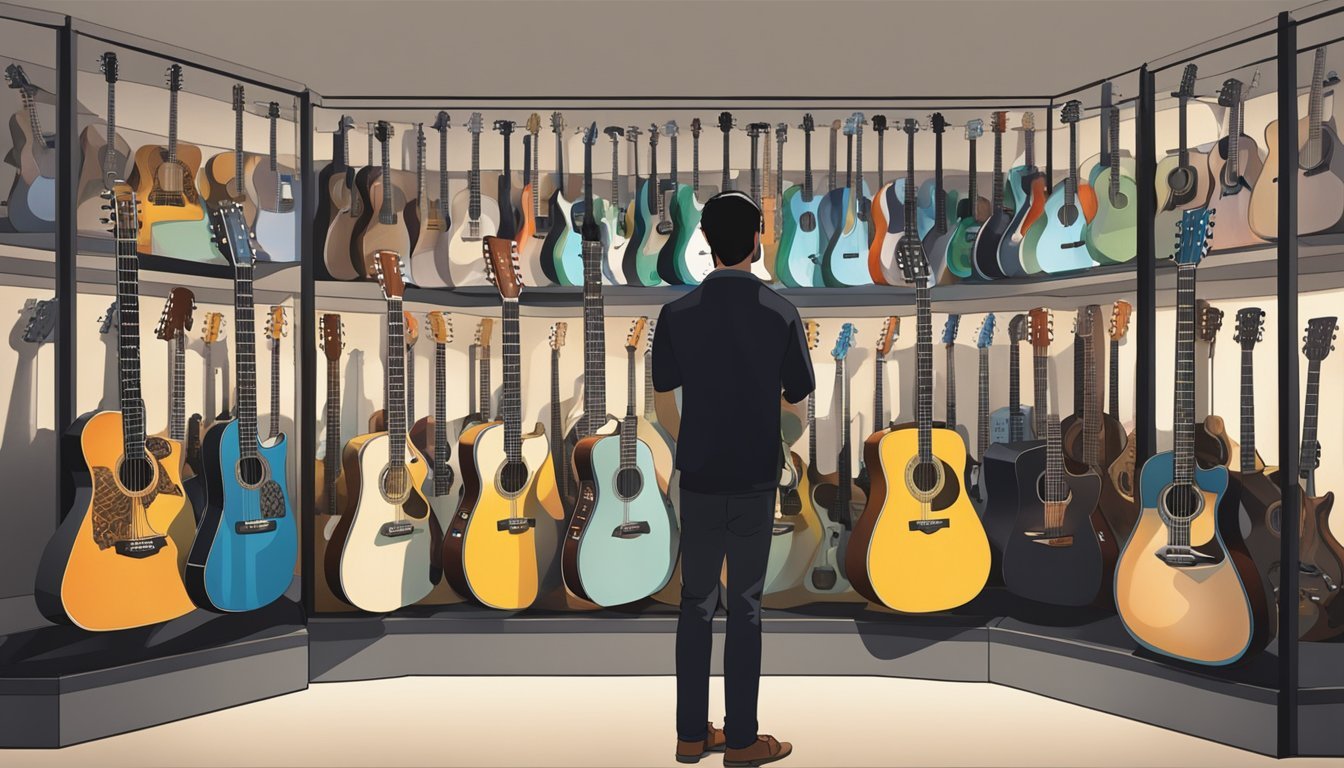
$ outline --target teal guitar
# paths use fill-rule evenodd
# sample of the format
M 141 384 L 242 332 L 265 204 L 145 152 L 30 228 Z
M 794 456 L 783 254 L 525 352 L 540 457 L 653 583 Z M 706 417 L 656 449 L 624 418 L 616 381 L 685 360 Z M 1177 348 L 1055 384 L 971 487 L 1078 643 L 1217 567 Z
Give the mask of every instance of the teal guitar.
M 253 287 L 254 257 L 242 208 L 230 200 L 211 214 L 215 240 L 221 250 L 230 254 L 235 267 L 235 360 L 237 383 L 236 418 L 216 423 L 206 432 L 201 445 L 201 460 L 205 470 L 206 502 L 188 558 L 184 578 L 189 596 L 198 607 L 217 612 L 237 612 L 258 609 L 281 597 L 293 579 L 297 554 L 297 524 L 288 499 L 286 476 L 286 437 L 281 433 L 264 446 L 258 436 Z
M 1118 264 L 1133 260 L 1137 254 L 1137 187 L 1135 179 L 1135 162 L 1133 157 L 1119 149 L 1119 108 L 1112 107 L 1108 110 L 1108 127 L 1110 140 L 1109 163 L 1100 167 L 1089 181 L 1095 189 L 1104 190 L 1098 196 L 1096 213 L 1087 230 L 1087 250 L 1092 259 L 1099 264 Z
M 636 397 L 636 368 L 637 348 L 648 320 L 641 317 L 635 321 L 625 347 L 628 355 L 627 412 L 617 435 L 595 435 L 581 439 L 574 450 L 573 460 L 579 484 L 578 501 L 572 515 L 563 550 L 562 567 L 565 583 L 577 595 L 605 608 L 639 601 L 661 590 L 671 578 L 678 553 L 678 529 L 672 505 L 663 494 L 658 481 L 652 450 L 637 434 Z
M 699 118 L 694 118 L 691 123 L 692 143 L 692 185 L 678 183 L 677 125 L 674 120 L 664 127 L 671 144 L 671 156 L 670 201 L 667 205 L 672 231 L 667 243 L 660 253 L 660 274 L 670 284 L 698 285 L 713 268 L 713 257 L 699 225 L 703 206 L 699 199 L 699 141 L 703 126 Z
M 790 288 L 813 287 L 821 284 L 817 263 L 820 259 L 821 247 L 819 223 L 819 207 L 822 199 L 814 193 L 812 166 L 812 134 L 815 129 L 814 117 L 809 113 L 804 115 L 800 128 L 804 133 L 804 184 L 790 187 L 783 193 L 782 208 L 784 212 L 781 238 L 777 251 L 775 271 L 781 283 Z
M 1006 232 L 1000 241 L 998 260 L 1001 269 L 1007 277 L 1020 277 L 1027 274 L 1022 261 L 1021 250 L 1025 233 L 1043 209 L 1045 194 L 1045 175 L 1035 166 L 1035 126 L 1033 113 L 1025 112 L 1021 120 L 1021 130 L 1024 135 L 1025 154 L 1024 164 L 1010 169 L 1005 187 L 1006 204 L 1014 211 Z
M 1022 251 L 1022 262 L 1027 273 L 1045 272 L 1054 274 L 1078 271 L 1091 267 L 1094 263 L 1088 251 L 1086 240 L 1088 224 L 1097 211 L 1097 201 L 1095 193 L 1089 184 L 1080 183 L 1077 161 L 1077 124 L 1080 118 L 1081 102 L 1071 99 L 1062 110 L 1061 120 L 1070 127 L 1070 156 L 1068 172 L 1064 180 L 1056 186 L 1047 199 L 1042 214 L 1027 232 Z
M 957 202 L 957 219 L 951 228 L 952 235 L 948 240 L 943 254 L 929 254 L 934 260 L 940 256 L 946 260 L 946 271 L 954 275 L 969 275 L 979 266 L 974 259 L 975 241 L 982 224 L 988 217 L 990 205 L 984 198 L 979 197 L 977 188 L 976 143 L 983 134 L 983 120 L 973 119 L 967 123 L 965 130 L 969 149 L 968 170 L 968 188 L 966 198 Z M 975 271 L 980 278 L 991 279 L 1002 276 Z M 934 261 L 935 275 L 941 271 Z
M 623 266 L 627 285 L 654 286 L 662 282 L 657 269 L 659 254 L 670 232 L 670 226 L 660 229 L 660 224 L 665 223 L 664 197 L 661 193 L 657 170 L 657 146 L 660 130 L 656 124 L 651 126 L 649 133 L 650 176 L 639 184 L 635 197 L 630 204 L 633 208 L 634 227 L 623 258 Z
M 825 285 L 832 287 L 866 285 L 873 283 L 868 260 L 869 241 L 868 234 L 868 218 L 871 207 L 871 192 L 862 177 L 862 131 L 867 119 L 862 112 L 855 112 L 846 122 L 844 130 L 848 144 L 854 148 L 854 161 L 852 171 L 847 158 L 847 186 L 842 192 L 841 203 L 832 209 L 835 218 L 829 239 L 823 253 L 822 274 Z

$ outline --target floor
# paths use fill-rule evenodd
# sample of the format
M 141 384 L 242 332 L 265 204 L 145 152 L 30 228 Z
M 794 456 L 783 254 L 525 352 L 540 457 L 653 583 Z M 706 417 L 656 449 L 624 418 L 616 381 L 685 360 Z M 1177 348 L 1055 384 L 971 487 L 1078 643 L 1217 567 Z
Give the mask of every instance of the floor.
M 0 752 L 0 763 L 9 766 L 143 766 L 310 766 L 326 768 L 349 766 L 675 766 L 671 725 L 675 683 L 671 677 L 493 677 L 434 678 L 418 677 L 351 683 L 319 684 L 299 693 L 60 750 Z M 880 678 L 773 677 L 762 680 L 761 728 L 795 744 L 794 756 L 778 765 L 793 768 L 895 766 L 1137 766 L 1233 768 L 1244 766 L 1340 766 L 1335 759 L 1281 761 L 996 685 Z M 711 712 L 721 716 L 722 680 L 714 679 Z M 701 764 L 719 766 L 717 756 Z

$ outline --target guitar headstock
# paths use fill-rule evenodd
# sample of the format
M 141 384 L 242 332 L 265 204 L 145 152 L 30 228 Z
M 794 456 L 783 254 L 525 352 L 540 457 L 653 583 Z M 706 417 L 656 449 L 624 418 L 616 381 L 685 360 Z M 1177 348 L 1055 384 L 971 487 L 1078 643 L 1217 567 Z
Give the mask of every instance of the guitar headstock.
M 114 84 L 118 81 L 119 75 L 119 64 L 116 52 L 109 51 L 102 54 L 100 58 L 100 70 L 103 74 L 106 82 L 109 84 Z
M 670 138 L 678 137 L 679 128 L 675 120 L 670 120 L 663 126 L 662 130 L 665 135 Z
M 1220 106 L 1229 108 L 1238 105 L 1242 98 L 1243 83 L 1239 80 L 1235 78 L 1228 78 L 1221 86 L 1217 97 L 1217 101 Z
M 776 123 L 775 132 L 775 136 L 777 143 L 781 144 L 786 143 L 788 134 L 788 125 L 783 122 Z
M 1235 340 L 1242 350 L 1252 350 L 1255 344 L 1263 339 L 1263 325 L 1266 312 L 1257 307 L 1249 307 L 1238 310 L 1236 317 L 1236 327 Z
M 1099 306 L 1094 304 L 1089 304 L 1079 309 L 1076 316 L 1075 335 L 1076 338 L 1090 338 L 1093 334 L 1099 310 Z
M 854 325 L 848 322 L 843 324 L 832 352 L 832 357 L 838 361 L 845 359 L 853 345 L 856 332 Z
M 521 293 L 522 280 L 519 268 L 517 244 L 513 240 L 491 236 L 485 238 L 483 245 L 487 276 L 491 283 L 495 285 L 502 299 L 509 300 L 517 300 Z
M 52 341 L 57 324 L 57 298 L 40 300 L 29 300 L 29 317 L 23 333 L 23 338 L 25 342 L 38 344 Z
M 418 342 L 419 334 L 418 319 L 408 311 L 403 311 L 403 332 L 405 345 L 408 351 Z
M 493 124 L 494 130 L 498 132 L 507 140 L 510 135 L 514 132 L 516 125 L 514 121 L 503 119 L 496 119 Z M 472 113 L 477 116 L 480 113 Z
M 1178 91 L 1173 95 L 1181 98 L 1188 99 L 1194 97 L 1194 89 L 1196 81 L 1198 66 L 1194 63 L 1189 63 L 1184 68 Z
M 596 144 L 598 133 L 596 123 L 592 122 L 587 128 L 583 129 L 583 144 L 590 147 Z
M 809 134 L 815 130 L 815 122 L 812 113 L 805 113 L 799 128 L 807 134 Z
M 946 320 L 941 339 L 941 343 L 949 346 L 954 344 L 959 331 L 959 326 L 961 318 L 960 314 L 950 314 Z
M 246 107 L 245 102 L 245 89 L 242 83 L 235 83 L 232 88 L 232 110 L 236 113 L 240 113 L 244 112 Z
M 1177 240 L 1177 248 L 1173 258 L 1176 264 L 1181 265 L 1197 266 L 1208 252 L 1211 234 L 1213 211 L 1208 208 L 1196 208 L 1185 211 L 1182 215 Z
M 611 138 L 613 142 L 618 142 L 625 134 L 625 130 L 618 126 L 607 126 L 604 130 L 604 134 Z
M 355 122 L 353 117 L 349 115 L 343 115 L 338 125 L 337 131 L 343 136 L 355 127 Z
M 651 124 L 649 132 L 649 143 L 651 148 L 656 148 L 660 134 L 659 127 L 655 124 Z
M 944 116 L 941 112 L 935 112 L 930 117 L 930 121 L 931 129 L 934 134 L 943 134 L 948 126 L 948 124 Z M 907 122 L 912 122 L 908 120 Z
M 994 313 L 988 313 L 982 322 L 979 330 L 976 345 L 978 349 L 985 349 L 991 346 L 996 324 L 996 319 Z
M 375 137 L 379 143 L 386 144 L 395 135 L 395 129 L 388 121 L 380 120 L 376 122 L 375 131 Z
M 447 345 L 453 341 L 453 333 L 451 319 L 447 313 L 436 310 L 428 313 L 427 318 L 430 330 L 430 335 L 436 345 Z
M 1131 304 L 1124 300 L 1117 300 L 1113 304 L 1109 330 L 1109 338 L 1113 341 L 1122 341 L 1127 334 L 1132 308 Z
M 15 63 L 11 63 L 6 67 L 5 76 L 8 84 L 10 88 L 17 90 L 28 96 L 32 96 L 38 89 L 30 83 L 21 65 Z
M 830 129 L 833 135 L 839 134 L 845 126 L 845 122 L 839 119 L 836 119 L 832 121 Z
M 626 139 L 633 144 L 637 144 L 640 136 L 643 136 L 643 131 L 638 125 L 630 125 L 625 130 L 624 134 Z
M 267 114 L 268 119 L 273 122 L 279 118 L 280 114 L 280 107 L 278 102 L 273 101 L 268 103 Z
M 912 118 L 908 118 L 904 120 L 902 130 L 908 135 L 912 135 L 918 132 L 920 127 L 918 121 Z
M 1214 343 L 1222 327 L 1224 318 L 1224 311 L 1213 306 L 1205 300 L 1199 299 L 1196 304 L 1198 332 L 1201 341 L 1208 343 Z
M 856 134 L 862 132 L 862 127 L 868 123 L 866 115 L 862 112 L 857 111 L 851 114 L 850 120 L 853 123 Z
M 378 250 L 373 257 L 373 277 L 377 280 L 383 295 L 384 299 L 403 299 L 405 287 L 403 277 L 401 256 L 395 251 L 387 250 Z
M 1068 124 L 1077 123 L 1081 118 L 1081 102 L 1075 99 L 1067 102 L 1063 108 L 1061 114 L 1061 122 Z
M 530 115 L 525 123 L 526 128 L 528 133 L 535 137 L 539 134 L 541 119 L 538 113 L 535 112 Z
M 651 353 L 655 334 L 656 320 L 650 320 L 647 325 L 646 335 L 648 344 L 647 353 Z
M 726 135 L 732 131 L 735 124 L 733 115 L 727 111 L 722 111 L 717 120 L 719 129 Z
M 820 336 L 820 324 L 815 320 L 810 319 L 805 321 L 804 326 L 805 335 L 807 346 L 810 351 L 815 349 L 819 346 Z
M 561 112 L 556 111 L 551 114 L 550 119 L 550 126 L 553 133 L 559 135 L 564 133 L 566 126 L 565 118 Z
M 493 328 L 493 319 L 489 318 L 482 318 L 478 323 L 475 339 L 475 344 L 482 349 L 489 349 L 491 345 Z
M 558 351 L 565 346 L 567 333 L 567 323 L 563 321 L 554 323 L 550 332 L 549 342 L 550 348 L 554 351 Z
M 1007 131 L 1007 111 L 997 111 L 992 114 L 991 120 L 992 130 L 994 133 L 1001 134 Z
M 416 144 L 418 161 L 422 162 L 425 154 L 426 142 L 423 127 L 423 123 L 416 123 Z
M 876 351 L 879 358 L 887 356 L 892 351 L 896 339 L 899 333 L 900 318 L 896 316 L 889 316 L 884 321 L 880 335 L 876 347 Z
M 752 138 L 756 138 L 762 135 L 768 134 L 771 128 L 770 124 L 766 122 L 755 122 L 748 124 L 746 133 Z
M 1334 348 L 1333 343 L 1335 339 L 1338 326 L 1336 317 L 1330 316 L 1309 319 L 1304 337 L 1303 354 L 1310 361 L 1320 361 L 1325 359 Z
M 321 346 L 327 361 L 338 361 L 344 345 L 344 337 L 341 316 L 335 313 L 324 313 L 321 319 Z
M 885 132 L 888 128 L 887 116 L 883 115 L 875 115 L 872 119 L 873 130 L 880 134 Z
M 222 331 L 225 321 L 223 314 L 219 312 L 208 312 L 205 317 L 203 324 L 202 337 L 203 342 L 208 346 L 218 342 L 222 336 Z
M 858 129 L 856 122 L 855 117 L 851 115 L 843 121 L 843 133 L 846 137 L 850 137 L 854 136 Z
M 1021 124 L 1022 130 L 1026 132 L 1031 132 L 1035 130 L 1035 120 L 1033 112 L 1025 112 L 1022 117 Z
M 436 119 L 430 128 L 441 133 L 448 130 L 451 126 L 449 113 L 441 110 L 437 113 Z M 483 121 L 479 112 L 474 112 L 469 119 L 467 129 L 472 133 L 478 134 L 483 131 Z
M 270 308 L 269 319 L 267 326 L 267 335 L 273 342 L 278 342 L 285 336 L 287 336 L 287 320 L 285 310 L 283 306 L 276 305 Z
M 180 64 L 174 63 L 168 67 L 167 71 L 166 80 L 170 91 L 175 93 L 181 90 L 183 83 L 183 70 Z
M 700 117 L 692 118 L 691 125 L 691 131 L 694 138 L 697 139 L 700 137 L 702 130 L 702 123 Z
M 118 322 L 119 304 L 118 300 L 114 299 L 105 312 L 99 319 L 100 324 L 99 331 L 100 335 L 107 335 Z
M 194 296 L 191 290 L 184 287 L 175 287 L 166 302 L 155 332 L 158 339 L 165 341 L 171 341 L 190 330 L 193 324 Z
M 973 141 L 978 139 L 983 135 L 984 125 L 982 119 L 977 118 L 969 121 L 965 128 L 966 133 L 965 138 L 969 141 Z
M 627 337 L 625 346 L 627 350 L 632 352 L 637 350 L 641 341 L 645 335 L 645 331 L 648 321 L 647 317 L 640 316 L 633 321 Z
M 1034 350 L 1043 353 L 1048 350 L 1053 340 L 1053 317 L 1051 311 L 1043 306 L 1030 310 L 1029 317 L 1030 342 Z
M 1024 314 L 1016 314 L 1010 320 L 1008 330 L 1009 339 L 1011 343 L 1016 344 L 1027 340 L 1028 336 L 1028 316 Z
M 241 207 L 233 201 L 225 201 L 211 213 L 211 223 L 213 240 L 220 251 L 229 257 L 235 267 L 251 266 L 255 259 L 251 244 L 250 233 Z

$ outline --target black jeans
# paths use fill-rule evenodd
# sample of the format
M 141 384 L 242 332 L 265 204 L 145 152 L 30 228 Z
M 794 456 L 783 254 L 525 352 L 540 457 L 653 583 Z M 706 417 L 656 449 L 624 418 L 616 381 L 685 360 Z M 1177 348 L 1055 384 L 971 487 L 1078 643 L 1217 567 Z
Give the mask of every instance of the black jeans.
M 731 495 L 704 494 L 680 489 L 682 589 L 676 645 L 678 739 L 693 741 L 706 737 L 713 616 L 717 608 L 722 564 L 727 555 L 727 635 L 724 656 L 726 741 L 730 748 L 746 748 L 757 740 L 757 703 L 761 662 L 760 604 L 770 546 L 775 490 Z

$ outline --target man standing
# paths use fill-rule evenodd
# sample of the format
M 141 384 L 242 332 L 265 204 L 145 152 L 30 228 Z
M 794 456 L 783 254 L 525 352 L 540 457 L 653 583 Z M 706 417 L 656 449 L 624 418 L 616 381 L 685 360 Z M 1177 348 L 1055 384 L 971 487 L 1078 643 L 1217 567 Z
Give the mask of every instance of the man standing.
M 798 310 L 750 273 L 751 263 L 760 258 L 761 211 L 751 197 L 737 191 L 711 197 L 703 209 L 701 225 L 717 268 L 691 293 L 662 307 L 653 341 L 653 381 L 658 393 L 683 390 L 675 464 L 680 473 L 682 592 L 676 644 L 678 762 L 695 763 L 711 752 L 726 750 L 724 766 L 758 766 L 788 757 L 792 745 L 757 733 L 757 704 L 761 659 L 760 607 L 783 455 L 780 434 L 780 399 L 795 405 L 812 392 L 815 382 Z M 724 661 L 726 719 L 723 731 L 707 723 L 712 627 L 725 554 L 727 558 L 727 634 Z M 660 422 L 676 425 L 675 401 L 664 393 L 658 400 Z

